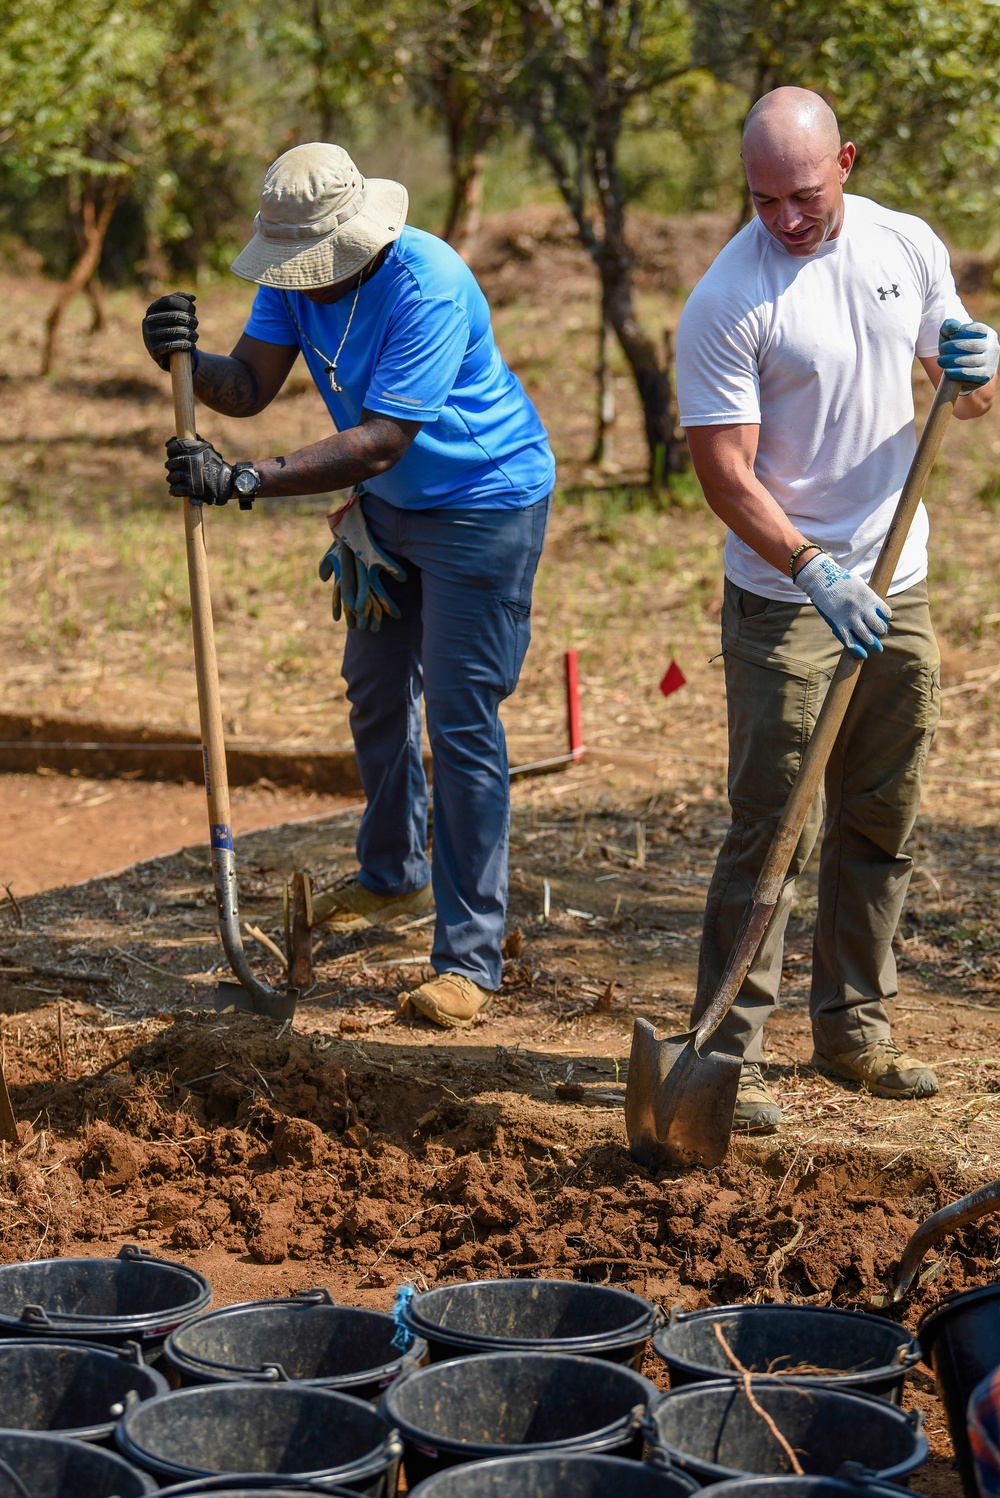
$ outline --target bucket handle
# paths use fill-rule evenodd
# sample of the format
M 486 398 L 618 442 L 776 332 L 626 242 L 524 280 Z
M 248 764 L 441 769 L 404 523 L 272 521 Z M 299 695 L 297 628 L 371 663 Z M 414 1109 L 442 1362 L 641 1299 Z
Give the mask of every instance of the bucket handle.
M 336 1304 L 328 1288 L 324 1287 L 316 1287 L 309 1290 L 295 1292 L 290 1299 L 291 1303 L 304 1304 L 320 1304 L 332 1306 Z
M 19 1475 L 7 1462 L 0 1459 L 0 1474 L 13 1486 L 20 1498 L 32 1498 L 32 1494 Z
M 280 1363 L 267 1363 L 260 1366 L 260 1372 L 267 1381 L 275 1383 L 281 1383 L 292 1382 L 291 1378 L 286 1372 Z
M 652 1444 L 650 1427 L 643 1425 L 643 1434 L 649 1450 L 643 1459 L 645 1464 L 649 1465 L 663 1472 L 672 1473 L 684 1470 L 682 1466 L 676 1463 L 658 1447 Z
M 145 1362 L 140 1344 L 133 1340 L 129 1340 L 115 1350 L 123 1360 L 141 1366 L 145 1366 Z
M 640 1428 L 645 1443 L 648 1449 L 648 1455 L 643 1459 L 653 1464 L 667 1467 L 671 1465 L 669 1458 L 663 1456 L 658 1445 L 655 1441 L 656 1430 L 647 1407 L 643 1412 Z
M 115 1402 L 109 1408 L 109 1412 L 113 1419 L 117 1420 L 134 1410 L 141 1401 L 137 1390 L 129 1388 L 121 1400 Z
M 877 1471 L 854 1461 L 844 1461 L 833 1475 L 835 1481 L 840 1481 L 855 1485 L 869 1498 L 899 1498 L 900 1488 L 882 1481 Z
M 686 1314 L 682 1303 L 675 1303 L 670 1306 L 668 1318 L 668 1324 L 672 1327 L 685 1318 Z
M 124 1244 L 116 1257 L 127 1262 L 134 1262 L 139 1260 L 152 1259 L 151 1249 L 135 1244 Z
M 39 1305 L 24 1305 L 19 1319 L 23 1322 L 39 1325 L 51 1326 L 52 1323 L 45 1308 Z

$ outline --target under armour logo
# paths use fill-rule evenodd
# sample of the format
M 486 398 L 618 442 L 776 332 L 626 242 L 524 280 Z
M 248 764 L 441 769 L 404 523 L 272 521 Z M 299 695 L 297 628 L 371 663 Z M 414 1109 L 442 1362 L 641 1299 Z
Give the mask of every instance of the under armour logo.
M 893 283 L 889 288 L 880 287 L 878 289 L 880 300 L 884 302 L 891 295 L 898 299 L 900 295 L 897 283 Z

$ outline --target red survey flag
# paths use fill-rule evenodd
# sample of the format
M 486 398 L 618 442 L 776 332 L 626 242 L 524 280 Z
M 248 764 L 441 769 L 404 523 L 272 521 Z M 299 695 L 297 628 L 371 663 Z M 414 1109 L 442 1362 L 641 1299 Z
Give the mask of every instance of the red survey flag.
M 669 667 L 659 684 L 659 689 L 664 696 L 668 696 L 686 684 L 686 679 L 675 660 L 671 660 Z

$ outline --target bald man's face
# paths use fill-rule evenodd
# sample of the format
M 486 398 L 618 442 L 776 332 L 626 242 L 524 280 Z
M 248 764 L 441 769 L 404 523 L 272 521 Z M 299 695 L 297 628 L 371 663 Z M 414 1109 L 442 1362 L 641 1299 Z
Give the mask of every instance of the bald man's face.
M 766 229 L 788 253 L 798 258 L 805 258 L 816 252 L 826 241 L 839 235 L 843 222 L 843 188 L 855 159 L 855 147 L 847 142 L 837 154 L 807 149 L 799 152 L 758 149 L 746 155 L 744 161 L 748 183 L 757 214 Z

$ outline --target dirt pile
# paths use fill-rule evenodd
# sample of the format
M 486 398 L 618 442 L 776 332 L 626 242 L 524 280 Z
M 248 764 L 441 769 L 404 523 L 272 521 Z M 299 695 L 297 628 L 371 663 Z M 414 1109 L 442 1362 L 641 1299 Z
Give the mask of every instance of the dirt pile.
M 924 1159 L 910 1154 L 889 1162 L 845 1148 L 803 1159 L 801 1150 L 758 1155 L 745 1145 L 715 1172 L 654 1179 L 628 1159 L 618 1110 L 553 1106 L 512 1091 L 458 1091 L 447 1060 L 422 1053 L 385 1062 L 349 1042 L 291 1032 L 281 1035 L 265 1020 L 181 1014 L 101 1070 L 73 1081 L 32 1081 L 23 1091 L 46 1124 L 2 1165 L 4 1254 L 11 1258 L 71 1250 L 74 1240 L 102 1241 L 128 1236 L 174 1252 L 217 1245 L 269 1265 L 291 1258 L 341 1264 L 375 1287 L 420 1274 L 427 1280 L 531 1273 L 630 1283 L 661 1300 L 692 1305 L 757 1297 L 862 1306 L 886 1291 L 903 1246 L 918 1220 L 954 1194 Z M 986 1219 L 926 1267 L 926 1282 L 907 1305 L 908 1317 L 942 1293 L 993 1278 L 1000 1230 Z

